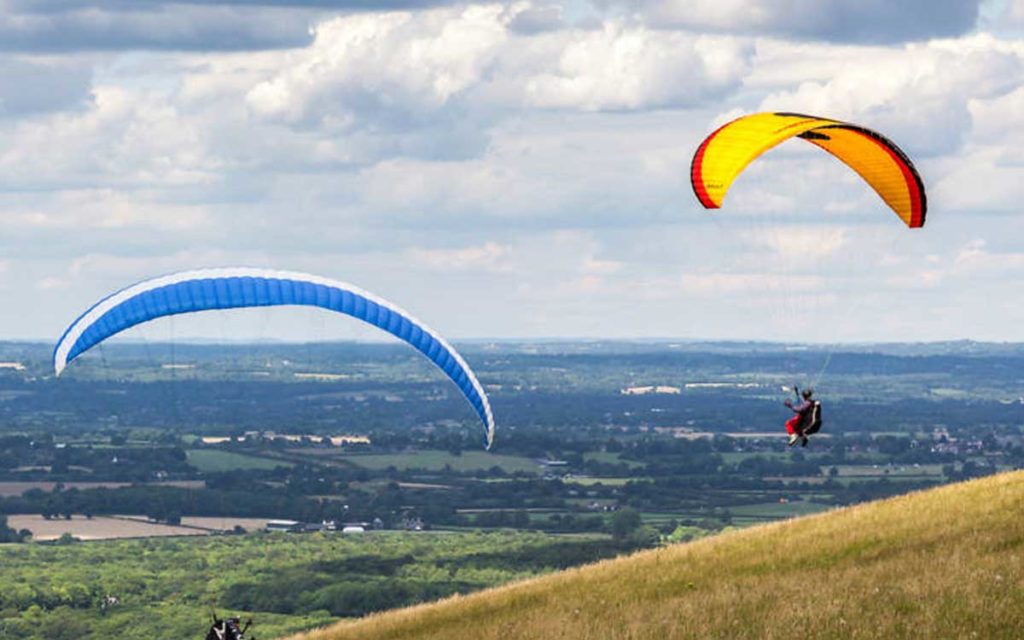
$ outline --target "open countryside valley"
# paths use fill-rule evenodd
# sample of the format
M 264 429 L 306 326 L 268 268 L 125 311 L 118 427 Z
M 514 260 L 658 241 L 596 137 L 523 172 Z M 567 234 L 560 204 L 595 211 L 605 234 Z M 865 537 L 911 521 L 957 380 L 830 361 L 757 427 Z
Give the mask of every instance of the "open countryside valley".
M 417 355 L 387 344 L 251 345 L 115 344 L 58 380 L 47 374 L 47 350 L 32 344 L 2 344 L 3 358 L 23 366 L 2 373 L 3 455 L 0 459 L 0 500 L 10 544 L 1 547 L 5 582 L 15 587 L 0 594 L 3 630 L 11 637 L 36 637 L 37 630 L 62 628 L 116 636 L 120 629 L 148 629 L 157 637 L 190 637 L 201 632 L 208 608 L 255 619 L 262 638 L 324 625 L 332 621 L 473 591 L 646 548 L 687 541 L 1024 466 L 1023 404 L 1017 394 L 1024 346 L 971 343 L 872 346 L 795 352 L 774 344 L 627 342 L 503 343 L 464 344 L 503 421 L 501 439 L 487 452 L 464 406 Z M 786 447 L 782 385 L 825 358 L 830 358 L 828 429 L 796 450 Z

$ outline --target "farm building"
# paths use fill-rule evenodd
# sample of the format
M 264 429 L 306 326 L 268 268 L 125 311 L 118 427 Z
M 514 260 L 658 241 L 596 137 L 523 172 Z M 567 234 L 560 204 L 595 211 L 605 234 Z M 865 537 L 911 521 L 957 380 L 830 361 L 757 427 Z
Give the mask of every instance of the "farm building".
M 266 525 L 266 530 L 272 532 L 300 532 L 304 530 L 303 524 L 299 522 L 291 520 L 269 520 Z

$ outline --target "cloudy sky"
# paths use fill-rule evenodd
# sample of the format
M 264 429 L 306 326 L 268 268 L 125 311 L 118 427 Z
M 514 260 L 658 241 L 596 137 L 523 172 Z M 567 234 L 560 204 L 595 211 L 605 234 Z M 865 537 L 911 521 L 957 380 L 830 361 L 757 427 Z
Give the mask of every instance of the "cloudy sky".
M 243 265 L 302 270 L 355 283 L 398 303 L 450 337 L 660 337 L 840 340 L 1024 339 L 1024 215 L 1024 0 L 573 0 L 471 4 L 434 0 L 227 0 L 151 1 L 0 0 L 0 297 L 0 337 L 53 340 L 87 306 L 108 292 L 147 277 L 187 268 Z M 913 157 L 929 189 L 929 225 L 910 232 L 852 172 L 811 146 L 794 140 L 767 155 L 736 182 L 722 211 L 706 213 L 693 198 L 688 179 L 690 157 L 702 137 L 729 118 L 765 109 L 807 112 L 856 122 L 884 132 Z M 374 337 L 332 320 L 288 310 L 182 320 L 154 331 L 191 336 L 284 338 Z

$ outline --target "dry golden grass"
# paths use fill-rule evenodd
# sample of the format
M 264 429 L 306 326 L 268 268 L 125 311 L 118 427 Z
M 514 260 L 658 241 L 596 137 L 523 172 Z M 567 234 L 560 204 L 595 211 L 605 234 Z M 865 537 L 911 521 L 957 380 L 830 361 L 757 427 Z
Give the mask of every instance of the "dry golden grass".
M 1014 472 L 780 523 L 753 528 L 592 565 L 467 596 L 371 616 L 296 637 L 292 640 L 415 639 L 475 640 L 566 639 L 763 638 L 1015 638 L 1024 637 L 1024 472 Z

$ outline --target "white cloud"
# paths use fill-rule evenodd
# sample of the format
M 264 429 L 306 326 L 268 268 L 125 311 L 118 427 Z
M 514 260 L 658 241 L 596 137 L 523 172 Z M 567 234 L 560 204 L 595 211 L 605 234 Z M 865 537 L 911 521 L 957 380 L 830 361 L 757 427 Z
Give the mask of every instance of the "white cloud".
M 562 29 L 523 33 L 514 29 L 515 20 L 534 7 L 525 3 L 508 8 L 496 4 L 416 13 L 393 13 L 342 17 L 318 25 L 313 46 L 289 55 L 282 69 L 247 93 L 247 102 L 256 114 L 296 125 L 316 124 L 340 131 L 368 125 L 412 128 L 422 126 L 424 117 L 446 110 L 472 113 L 505 110 L 522 106 L 581 110 L 626 110 L 697 105 L 737 88 L 754 50 L 738 39 L 656 31 L 610 22 L 598 30 Z
M 509 248 L 494 242 L 487 242 L 481 245 L 452 249 L 432 249 L 418 248 L 412 249 L 408 253 L 412 263 L 423 266 L 444 271 L 469 269 L 491 271 L 507 271 L 510 267 L 504 262 L 509 253 Z
M 1017 25 L 1024 25 L 1024 3 L 1020 0 L 1008 0 L 1005 4 L 1006 7 L 1004 17 L 1010 21 Z
M 979 22 L 979 27 L 984 30 L 1002 34 L 1007 33 L 1012 35 L 1024 28 L 1024 3 L 1020 0 L 989 0 L 982 5 L 982 12 Z
M 244 266 L 250 264 L 262 266 L 263 262 L 255 252 L 244 253 L 229 252 L 221 250 L 181 250 L 161 255 L 119 255 L 115 253 L 98 251 L 78 256 L 66 261 L 60 276 L 79 280 L 84 277 L 96 279 L 114 284 L 120 278 L 123 282 L 110 290 L 115 290 L 129 283 L 156 275 L 197 268 L 230 265 Z
M 217 162 L 205 154 L 203 138 L 194 122 L 185 117 L 163 97 L 114 86 L 98 86 L 93 89 L 96 105 L 81 113 L 60 114 L 46 119 L 31 119 L 16 123 L 0 134 L 4 143 L 0 155 L 0 169 L 8 185 L 41 186 L 116 184 L 120 186 L 158 185 L 169 186 L 209 182 L 212 178 Z
M 1017 223 L 1024 187 L 1019 175 L 1024 137 L 1022 43 L 983 35 L 904 46 L 856 46 L 784 39 L 785 28 L 763 27 L 756 37 L 708 36 L 609 14 L 599 22 L 583 24 L 572 7 L 517 2 L 331 16 L 320 23 L 306 48 L 261 52 L 92 54 L 80 60 L 67 96 L 0 120 L 0 250 L 7 266 L 2 286 L 32 314 L 0 318 L 0 335 L 44 335 L 98 297 L 139 278 L 190 267 L 241 264 L 298 269 L 350 280 L 395 300 L 453 336 L 536 335 L 876 338 L 1019 336 L 1024 314 L 1004 292 L 1018 276 L 1024 223 Z M 796 140 L 770 152 L 743 173 L 720 212 L 700 210 L 688 182 L 692 151 L 716 122 L 760 108 L 819 111 L 881 130 L 912 154 L 926 179 L 932 208 L 926 229 L 908 233 L 857 175 L 811 145 Z M 30 61 L 63 69 L 70 60 L 54 56 Z M 953 318 L 925 311 L 955 305 L 965 308 Z M 457 311 L 452 301 L 467 301 L 471 313 Z
M 827 284 L 824 278 L 817 276 L 799 275 L 787 278 L 765 273 L 694 273 L 681 276 L 681 287 L 685 292 L 719 296 L 724 295 L 749 294 L 784 296 L 792 295 L 797 292 L 821 291 Z
M 279 119 L 294 124 L 313 120 L 342 129 L 358 125 L 357 114 L 374 113 L 384 117 L 415 119 L 441 108 L 457 95 L 477 83 L 493 62 L 507 35 L 505 10 L 499 5 L 471 6 L 462 9 L 412 13 L 359 14 L 330 20 L 317 25 L 313 45 L 288 56 L 288 63 L 272 78 L 254 87 L 247 95 L 247 103 L 260 116 Z
M 48 276 L 39 280 L 36 285 L 38 289 L 45 290 L 55 290 L 68 288 L 71 284 L 67 279 L 52 276 Z
M 971 127 L 970 101 L 1000 96 L 1014 89 L 1024 76 L 1024 51 L 1018 45 L 1008 45 L 989 36 L 975 36 L 956 41 L 939 41 L 921 45 L 909 45 L 898 51 L 882 48 L 861 50 L 854 56 L 838 60 L 826 54 L 821 68 L 827 71 L 827 79 L 806 80 L 796 87 L 774 92 L 761 101 L 762 110 L 794 110 L 852 121 L 882 132 L 892 138 L 912 156 L 952 153 L 963 143 Z M 821 45 L 801 51 L 805 55 L 824 49 Z
M 979 237 L 968 242 L 957 254 L 952 266 L 952 271 L 957 275 L 1008 276 L 1014 273 L 1020 273 L 1024 268 L 1024 251 L 1020 251 L 993 253 L 987 249 L 987 241 Z
M 600 31 L 576 31 L 562 47 L 556 70 L 534 74 L 525 84 L 527 102 L 538 107 L 607 110 L 694 106 L 738 88 L 739 81 L 748 70 L 752 47 L 735 39 L 630 28 L 610 22 Z
M 824 227 L 813 227 L 795 228 L 786 226 L 770 233 L 761 232 L 748 232 L 743 234 L 747 242 L 756 247 L 767 248 L 778 258 L 803 262 L 816 262 L 833 257 L 848 244 L 847 230 L 842 228 Z

